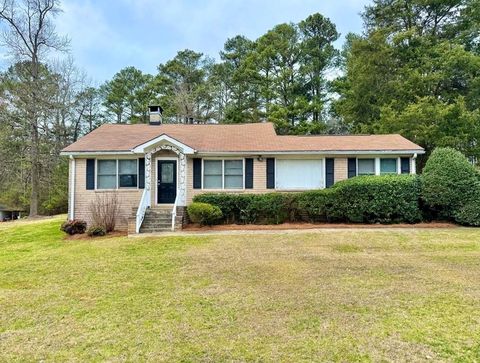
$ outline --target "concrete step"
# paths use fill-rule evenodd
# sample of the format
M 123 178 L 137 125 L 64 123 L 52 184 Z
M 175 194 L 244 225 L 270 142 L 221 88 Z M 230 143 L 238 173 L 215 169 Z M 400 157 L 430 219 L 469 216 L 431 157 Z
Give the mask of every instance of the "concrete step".
M 145 218 L 143 219 L 143 223 L 172 223 L 172 218 L 168 217 L 169 218 Z M 176 223 L 182 223 L 183 219 L 182 217 L 176 217 L 175 220 Z
M 167 227 L 161 227 L 149 228 L 151 227 L 145 228 L 142 226 L 140 230 L 140 233 L 148 233 L 167 232 L 171 232 L 171 226 Z M 177 231 L 181 230 L 181 226 L 176 226 L 175 229 L 175 231 Z
M 170 218 L 168 219 L 145 219 L 143 220 L 143 224 L 171 224 L 172 220 Z M 175 218 L 174 222 L 177 223 L 182 223 L 182 218 Z

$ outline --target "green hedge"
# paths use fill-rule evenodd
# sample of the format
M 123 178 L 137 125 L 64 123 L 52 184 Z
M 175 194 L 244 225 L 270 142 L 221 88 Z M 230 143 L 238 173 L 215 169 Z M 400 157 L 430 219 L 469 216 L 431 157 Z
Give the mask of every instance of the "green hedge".
M 393 223 L 402 222 L 413 223 L 421 220 L 422 215 L 419 204 L 420 184 L 417 176 L 401 175 L 389 175 L 385 176 L 365 176 L 352 178 L 338 183 L 332 188 L 328 189 L 296 193 L 239 194 L 213 193 L 202 194 L 195 197 L 193 201 L 216 205 L 222 210 L 224 223 L 247 223 L 276 224 L 301 219 L 313 222 L 329 221 L 361 223 Z
M 327 206 L 327 216 L 329 220 L 363 223 L 414 223 L 422 220 L 422 215 L 419 202 L 420 190 L 420 183 L 418 177 L 410 175 L 385 175 L 383 176 L 365 176 L 349 179 L 338 183 L 333 186 L 331 192 L 332 198 Z
M 300 193 L 296 197 L 297 206 L 298 210 L 297 214 L 304 220 L 315 223 L 316 222 L 325 222 L 330 221 L 330 211 L 332 210 L 334 203 L 334 195 L 333 189 L 324 189 L 322 190 L 316 190 Z
M 212 225 L 217 223 L 223 218 L 222 213 L 219 207 L 208 203 L 194 202 L 187 207 L 187 212 L 190 219 L 194 223 L 198 223 L 202 225 Z
M 249 194 L 210 193 L 209 193 L 194 196 L 194 202 L 206 203 L 218 206 L 223 213 L 223 223 L 252 224 L 279 224 L 289 220 L 295 220 L 294 214 L 296 210 L 295 205 L 295 195 L 283 193 Z

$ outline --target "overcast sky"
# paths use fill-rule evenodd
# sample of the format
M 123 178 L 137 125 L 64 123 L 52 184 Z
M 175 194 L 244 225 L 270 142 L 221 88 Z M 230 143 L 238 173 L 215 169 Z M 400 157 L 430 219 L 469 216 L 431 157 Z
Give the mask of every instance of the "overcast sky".
M 363 0 L 201 0 L 62 0 L 63 13 L 56 20 L 58 33 L 69 35 L 71 42 L 71 52 L 78 66 L 85 71 L 98 84 L 110 78 L 118 71 L 127 66 L 134 66 L 145 72 L 155 73 L 157 65 L 174 57 L 177 51 L 188 48 L 217 58 L 226 39 L 240 33 L 253 40 L 277 24 L 285 22 L 298 22 L 313 13 L 319 12 L 333 21 L 343 38 L 336 44 L 340 47 L 347 32 L 360 32 L 362 23 L 359 14 L 368 1 Z

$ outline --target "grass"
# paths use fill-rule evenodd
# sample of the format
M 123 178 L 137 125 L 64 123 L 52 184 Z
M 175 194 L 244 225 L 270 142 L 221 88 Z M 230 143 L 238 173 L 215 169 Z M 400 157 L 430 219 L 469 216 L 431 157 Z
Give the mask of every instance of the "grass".
M 480 361 L 480 232 L 474 229 L 346 231 L 292 234 L 221 235 L 132 239 L 121 237 L 66 241 L 59 229 L 60 217 L 51 220 L 0 224 L 0 361 L 180 361 L 184 362 L 259 361 L 309 362 L 314 361 Z

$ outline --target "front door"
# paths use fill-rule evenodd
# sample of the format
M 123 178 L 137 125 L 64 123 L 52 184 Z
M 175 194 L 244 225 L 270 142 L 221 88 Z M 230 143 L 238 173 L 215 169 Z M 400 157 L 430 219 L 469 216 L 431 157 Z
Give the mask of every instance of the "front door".
M 177 164 L 176 160 L 158 160 L 158 165 L 157 172 L 158 170 L 157 181 L 157 204 L 171 204 L 175 202 L 177 185 L 176 186 L 177 172 Z

